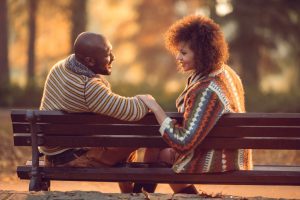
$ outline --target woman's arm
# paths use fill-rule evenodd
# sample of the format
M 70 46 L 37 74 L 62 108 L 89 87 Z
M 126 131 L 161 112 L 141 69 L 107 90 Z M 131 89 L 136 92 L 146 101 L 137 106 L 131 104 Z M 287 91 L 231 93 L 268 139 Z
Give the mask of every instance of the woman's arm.
M 165 128 L 163 130 L 163 136 L 165 140 L 172 148 L 181 153 L 187 153 L 195 148 L 200 144 L 210 131 L 223 113 L 225 107 L 216 93 L 210 89 L 205 87 L 203 88 L 195 88 L 191 90 L 185 101 L 185 109 L 184 116 L 182 124 L 175 124 L 172 120 L 165 124 Z
M 182 124 L 176 124 L 172 119 L 168 117 L 159 105 L 151 95 L 141 95 L 137 97 L 142 99 L 147 106 L 153 111 L 157 119 L 161 126 L 160 131 L 162 135 L 165 140 L 172 148 L 180 153 L 187 153 L 197 147 L 203 140 L 216 123 L 225 110 L 224 104 L 221 101 L 217 94 L 212 90 L 208 88 L 197 88 L 192 91 L 190 96 L 186 100 L 185 110 L 183 122 Z

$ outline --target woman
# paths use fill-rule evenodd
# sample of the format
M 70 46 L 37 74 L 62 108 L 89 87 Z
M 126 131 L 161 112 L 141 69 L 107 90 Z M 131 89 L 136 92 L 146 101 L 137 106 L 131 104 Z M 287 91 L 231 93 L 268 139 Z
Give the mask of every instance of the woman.
M 182 71 L 190 73 L 185 89 L 177 99 L 176 104 L 179 112 L 183 113 L 184 121 L 180 124 L 168 117 L 152 96 L 148 95 L 141 95 L 139 96 L 155 115 L 160 125 L 160 132 L 165 140 L 171 148 L 161 150 L 155 149 L 148 149 L 145 155 L 145 162 L 154 161 L 162 161 L 172 164 L 173 170 L 177 173 L 203 173 L 222 172 L 234 170 L 247 170 L 252 168 L 252 157 L 251 150 L 239 149 L 235 150 L 225 149 L 216 149 L 204 150 L 199 148 L 203 140 L 209 133 L 218 120 L 224 113 L 235 112 L 245 112 L 244 97 L 244 90 L 240 79 L 236 73 L 226 64 L 228 57 L 228 48 L 223 34 L 219 26 L 209 18 L 202 16 L 196 16 L 192 15 L 179 20 L 170 27 L 166 34 L 166 47 L 175 55 L 179 67 Z M 175 193 L 197 193 L 196 188 L 192 185 L 186 185 L 170 184 Z

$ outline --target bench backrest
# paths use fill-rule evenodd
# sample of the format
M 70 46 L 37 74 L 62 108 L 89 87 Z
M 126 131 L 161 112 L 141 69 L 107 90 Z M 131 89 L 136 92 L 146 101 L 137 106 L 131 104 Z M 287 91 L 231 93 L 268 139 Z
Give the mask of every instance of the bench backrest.
M 31 132 L 35 129 L 38 136 L 37 143 L 41 146 L 88 147 L 101 146 L 130 147 L 167 147 L 159 132 L 159 126 L 153 114 L 149 113 L 142 120 L 134 122 L 121 121 L 107 116 L 89 113 L 67 113 L 59 111 L 19 110 L 12 110 L 11 115 L 14 138 L 14 144 L 17 146 L 31 146 Z M 243 148 L 258 149 L 300 149 L 300 113 L 231 113 L 223 115 L 219 121 L 200 146 L 201 148 L 216 149 L 222 148 L 231 149 Z M 178 121 L 182 121 L 182 115 L 178 113 L 166 113 L 171 117 Z

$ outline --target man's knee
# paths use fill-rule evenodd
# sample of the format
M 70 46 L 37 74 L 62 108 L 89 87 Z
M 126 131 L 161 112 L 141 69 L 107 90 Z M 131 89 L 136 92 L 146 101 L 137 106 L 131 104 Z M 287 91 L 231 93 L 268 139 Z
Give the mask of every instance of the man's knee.
M 101 147 L 103 148 L 92 148 L 89 152 L 88 150 L 87 155 L 90 159 L 95 160 L 98 162 L 111 166 L 115 165 L 121 162 L 131 161 L 132 162 L 136 160 L 135 152 L 136 148 L 123 148 L 111 147 L 107 148 Z
M 146 162 L 157 162 L 159 161 L 160 153 L 162 149 L 160 148 L 147 148 L 145 151 L 144 157 L 143 161 Z
M 165 162 L 170 164 L 174 164 L 175 160 L 176 160 L 177 154 L 175 150 L 171 148 L 167 148 L 160 151 L 159 159 L 161 162 Z

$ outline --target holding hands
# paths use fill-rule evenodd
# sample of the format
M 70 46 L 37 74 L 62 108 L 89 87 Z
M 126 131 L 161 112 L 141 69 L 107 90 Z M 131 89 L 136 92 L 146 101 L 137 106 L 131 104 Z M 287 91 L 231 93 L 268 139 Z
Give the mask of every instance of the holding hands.
M 158 104 L 153 96 L 148 94 L 144 94 L 146 95 L 137 95 L 138 98 L 144 102 L 151 111 L 156 112 L 154 111 L 158 108 L 156 107 L 160 107 L 159 104 Z
M 164 111 L 161 107 L 156 101 L 154 97 L 151 95 L 148 94 L 144 95 L 137 95 L 137 97 L 143 101 L 147 106 L 155 115 L 159 124 L 163 124 L 162 123 L 167 117 L 167 116 Z

